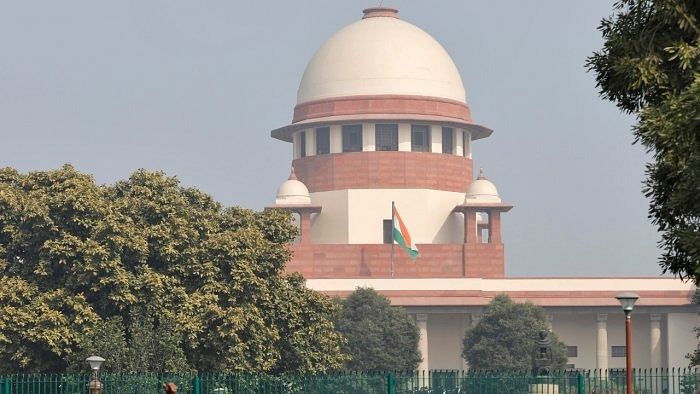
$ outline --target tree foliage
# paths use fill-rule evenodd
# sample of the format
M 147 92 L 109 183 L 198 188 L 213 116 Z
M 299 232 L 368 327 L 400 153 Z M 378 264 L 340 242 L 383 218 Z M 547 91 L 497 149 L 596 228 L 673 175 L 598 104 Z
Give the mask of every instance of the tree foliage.
M 507 295 L 503 294 L 494 298 L 486 307 L 478 323 L 466 332 L 463 344 L 463 357 L 468 363 L 470 368 L 494 370 L 532 370 L 535 366 L 535 361 L 539 354 L 539 350 L 536 341 L 540 331 L 549 331 L 544 310 L 530 303 L 515 303 Z M 552 342 L 552 366 L 555 370 L 564 368 L 567 362 L 566 347 L 552 331 L 548 335 Z
M 700 2 L 691 0 L 621 0 L 616 3 L 614 16 L 602 21 L 600 28 L 605 40 L 603 48 L 588 59 L 587 66 L 596 73 L 597 84 L 603 97 L 616 103 L 621 110 L 638 115 L 638 122 L 633 129 L 636 140 L 652 153 L 654 160 L 647 165 L 644 193 L 650 200 L 649 216 L 663 235 L 659 245 L 664 249 L 660 261 L 663 270 L 700 284 L 700 41 Z
M 108 360 L 104 368 L 119 371 L 177 371 L 193 369 L 207 371 L 290 371 L 319 372 L 340 367 L 345 359 L 340 350 L 342 340 L 331 320 L 337 308 L 329 298 L 307 289 L 302 277 L 281 272 L 291 253 L 285 245 L 296 235 L 287 213 L 276 211 L 255 212 L 239 208 L 224 208 L 209 196 L 193 188 L 182 187 L 176 179 L 159 172 L 137 171 L 129 179 L 101 187 L 89 176 L 67 166 L 55 171 L 20 173 L 12 169 L 0 169 L 0 359 L 0 372 L 53 371 L 78 368 L 84 355 L 98 351 Z
M 336 328 L 347 339 L 343 349 L 351 358 L 345 365 L 345 369 L 360 371 L 386 371 L 415 370 L 421 360 L 421 356 L 417 349 L 419 334 L 416 324 L 406 313 L 403 308 L 391 306 L 389 300 L 372 289 L 368 288 L 358 288 L 347 299 L 340 301 L 342 308 L 336 319 Z

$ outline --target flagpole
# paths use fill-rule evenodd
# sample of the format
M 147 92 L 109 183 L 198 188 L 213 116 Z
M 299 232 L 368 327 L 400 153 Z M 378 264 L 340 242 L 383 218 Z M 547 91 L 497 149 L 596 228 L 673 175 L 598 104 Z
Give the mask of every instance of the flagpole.
M 395 222 L 394 211 L 395 213 L 394 201 L 392 201 L 391 208 L 391 262 L 391 276 L 393 279 L 394 275 L 394 249 L 395 239 L 394 235 L 395 227 Z

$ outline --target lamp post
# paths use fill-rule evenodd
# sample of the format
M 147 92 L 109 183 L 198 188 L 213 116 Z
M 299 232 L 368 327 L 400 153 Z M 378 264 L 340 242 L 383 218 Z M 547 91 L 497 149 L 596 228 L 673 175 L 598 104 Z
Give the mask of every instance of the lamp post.
M 92 371 L 91 380 L 89 384 L 89 394 L 101 394 L 102 388 L 102 384 L 98 377 L 98 373 L 101 366 L 104 363 L 105 359 L 101 357 L 97 356 L 90 356 L 85 360 L 89 365 Z
M 619 301 L 625 314 L 626 347 L 626 394 L 633 394 L 632 371 L 632 332 L 631 313 L 635 303 L 640 298 L 636 293 L 626 292 L 617 295 L 615 298 Z

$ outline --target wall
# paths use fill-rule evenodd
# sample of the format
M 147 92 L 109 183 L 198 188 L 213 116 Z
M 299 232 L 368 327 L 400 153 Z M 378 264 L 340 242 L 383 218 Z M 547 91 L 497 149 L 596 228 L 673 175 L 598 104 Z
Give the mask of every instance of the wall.
M 431 189 L 465 193 L 472 179 L 472 160 L 467 157 L 438 153 L 389 151 L 377 152 L 353 152 L 338 154 L 328 154 L 296 158 L 292 163 L 298 179 L 306 185 L 310 192 L 349 189 Z
M 692 352 L 697 347 L 697 340 L 693 328 L 700 325 L 700 320 L 697 313 L 688 314 L 672 313 L 667 314 L 667 328 L 668 332 L 667 345 L 667 357 L 669 366 L 678 367 L 687 367 L 689 362 L 685 355 Z
M 464 337 L 463 322 L 466 316 L 462 314 L 445 314 L 437 313 L 428 315 L 428 364 L 430 369 L 461 369 L 463 364 L 461 356 L 462 346 L 462 341 Z
M 298 272 L 308 279 L 339 278 L 391 278 L 391 244 L 356 244 L 352 245 L 336 244 L 296 244 L 290 246 L 294 255 L 286 267 L 287 272 Z M 395 278 L 456 278 L 473 275 L 478 272 L 482 277 L 502 277 L 504 272 L 503 263 L 503 245 L 485 244 L 466 245 L 467 253 L 471 247 L 479 249 L 485 258 L 481 260 L 464 260 L 464 244 L 418 244 L 421 255 L 414 263 L 399 246 L 395 246 Z M 484 265 L 493 265 L 496 267 L 481 267 Z

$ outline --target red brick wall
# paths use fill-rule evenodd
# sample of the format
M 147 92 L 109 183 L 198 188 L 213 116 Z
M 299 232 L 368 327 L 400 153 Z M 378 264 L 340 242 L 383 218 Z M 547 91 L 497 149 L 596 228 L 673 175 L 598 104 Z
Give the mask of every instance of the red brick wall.
M 468 122 L 472 121 L 470 110 L 466 104 L 458 101 L 433 97 L 402 95 L 375 95 L 373 96 L 360 96 L 338 97 L 303 103 L 296 106 L 294 110 L 293 123 L 309 119 L 343 115 L 393 114 L 408 115 L 431 115 L 459 119 Z
M 390 151 L 392 152 L 358 152 L 310 156 L 294 160 L 293 164 L 297 178 L 307 186 L 310 192 L 351 189 L 421 188 L 460 192 L 465 192 L 472 179 L 472 159 L 465 157 L 436 153 Z
M 503 244 L 418 244 L 421 255 L 414 263 L 397 245 L 395 249 L 395 278 L 477 277 L 488 278 L 502 278 L 504 274 Z M 307 278 L 390 278 L 390 264 L 391 246 L 387 244 L 294 244 L 290 246 L 294 253 L 292 260 L 287 264 L 286 271 L 291 272 L 298 272 Z

